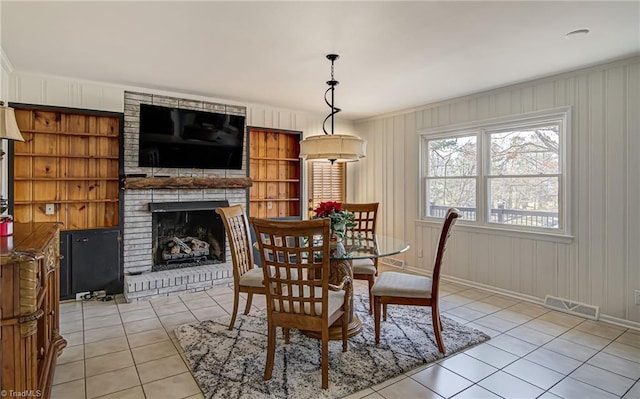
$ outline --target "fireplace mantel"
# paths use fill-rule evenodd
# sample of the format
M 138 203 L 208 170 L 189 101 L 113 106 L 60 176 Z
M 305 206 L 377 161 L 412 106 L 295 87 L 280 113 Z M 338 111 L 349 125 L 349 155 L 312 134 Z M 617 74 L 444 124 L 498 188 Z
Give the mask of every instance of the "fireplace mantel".
M 174 189 L 227 188 L 248 188 L 252 186 L 252 181 L 250 177 L 237 178 L 201 177 L 128 177 L 123 180 L 123 188 L 127 190 L 140 189 Z

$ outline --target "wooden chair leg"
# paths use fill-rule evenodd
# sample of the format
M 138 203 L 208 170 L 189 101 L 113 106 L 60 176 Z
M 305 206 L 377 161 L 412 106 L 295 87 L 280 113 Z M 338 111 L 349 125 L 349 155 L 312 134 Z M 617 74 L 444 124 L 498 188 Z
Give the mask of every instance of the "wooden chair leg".
M 290 329 L 288 328 L 284 328 L 283 326 L 283 332 L 285 340 L 285 343 L 288 344 L 290 343 Z
M 348 317 L 349 313 L 345 312 L 342 316 L 342 351 L 345 352 L 348 350 Z
M 264 380 L 268 380 L 271 379 L 273 368 L 275 352 L 276 336 L 276 327 L 269 324 L 268 329 L 268 340 L 267 357 L 265 367 Z
M 386 303 L 382 305 L 383 307 L 383 320 L 386 321 L 387 321 L 387 305 Z
M 321 351 L 322 371 L 322 389 L 328 389 L 328 347 L 329 335 L 328 328 L 323 328 L 322 335 L 322 347 Z
M 247 298 L 247 300 L 244 313 L 245 315 L 249 314 L 252 302 L 253 294 L 254 293 L 249 292 Z
M 432 307 L 431 311 L 432 313 L 432 321 L 434 333 L 439 351 L 443 354 L 445 353 L 444 343 L 443 342 L 441 333 L 442 329 L 441 321 L 438 309 Z
M 374 312 L 375 334 L 375 344 L 379 344 L 380 339 L 381 309 L 381 305 L 380 298 L 378 297 L 374 297 Z
M 369 292 L 370 304 L 369 315 L 372 315 L 373 313 L 374 301 L 372 293 L 372 288 L 375 281 L 374 280 L 374 276 L 372 275 L 368 277 L 368 284 Z
M 232 317 L 229 325 L 228 330 L 233 330 L 234 325 L 236 318 L 238 310 L 239 300 L 239 292 L 237 288 L 234 291 L 234 304 L 233 308 Z

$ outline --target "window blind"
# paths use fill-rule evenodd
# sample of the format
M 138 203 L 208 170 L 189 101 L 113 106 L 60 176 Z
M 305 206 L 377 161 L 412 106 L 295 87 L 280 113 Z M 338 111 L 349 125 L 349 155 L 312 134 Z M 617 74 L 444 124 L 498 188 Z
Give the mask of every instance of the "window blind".
M 345 202 L 346 197 L 346 163 L 310 162 L 310 181 L 309 209 L 310 213 L 320 202 L 331 201 Z

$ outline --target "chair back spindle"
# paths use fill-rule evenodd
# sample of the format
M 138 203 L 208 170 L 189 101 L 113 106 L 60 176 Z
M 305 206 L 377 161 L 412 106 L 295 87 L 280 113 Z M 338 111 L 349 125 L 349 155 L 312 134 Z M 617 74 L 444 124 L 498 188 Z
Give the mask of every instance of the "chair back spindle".
M 447 212 L 446 216 L 443 222 L 437 249 L 435 256 L 433 271 L 432 276 L 433 283 L 431 291 L 433 297 L 438 297 L 440 276 L 443 264 L 444 256 L 447 248 L 448 240 L 451 235 L 452 229 L 456 222 L 460 216 L 460 212 L 455 208 L 450 208 Z
M 341 208 L 353 213 L 355 217 L 355 221 L 357 225 L 350 230 L 352 234 L 369 239 L 373 239 L 373 236 L 376 232 L 377 215 L 379 206 L 379 203 L 343 203 Z M 352 262 L 353 270 L 353 278 L 357 280 L 367 280 L 370 296 L 370 306 L 369 313 L 372 314 L 373 310 L 373 298 L 371 295 L 371 290 L 375 282 L 375 279 L 378 274 L 378 258 L 374 257 L 369 259 L 357 259 Z

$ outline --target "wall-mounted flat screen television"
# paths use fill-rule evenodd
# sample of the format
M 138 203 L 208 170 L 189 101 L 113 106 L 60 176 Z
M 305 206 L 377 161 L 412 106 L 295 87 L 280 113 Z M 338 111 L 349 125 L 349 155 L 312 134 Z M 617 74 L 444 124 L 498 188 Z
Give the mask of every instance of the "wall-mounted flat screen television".
M 139 166 L 144 167 L 175 168 L 228 169 L 242 169 L 243 148 L 245 129 L 245 117 L 238 115 L 230 115 L 211 112 L 174 108 L 145 104 L 140 104 Z

